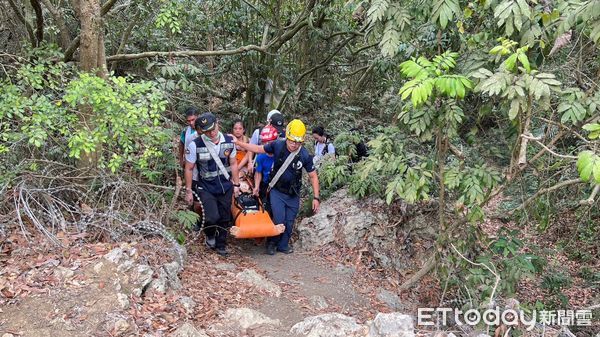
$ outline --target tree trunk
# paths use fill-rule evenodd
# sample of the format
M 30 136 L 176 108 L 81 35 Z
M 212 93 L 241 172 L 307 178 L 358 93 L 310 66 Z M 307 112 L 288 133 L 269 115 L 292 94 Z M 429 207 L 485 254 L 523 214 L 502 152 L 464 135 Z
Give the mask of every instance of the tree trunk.
M 101 16 L 99 0 L 81 0 L 78 5 L 80 12 L 79 16 L 81 23 L 81 31 L 80 66 L 83 71 L 90 72 L 94 72 L 101 77 L 106 77 L 106 59 L 104 47 L 104 36 L 103 25 Z
M 79 15 L 81 26 L 80 66 L 83 71 L 89 72 L 93 72 L 98 76 L 106 78 L 107 74 L 104 41 L 104 33 L 99 0 L 82 0 L 78 2 Z M 101 145 L 97 144 L 95 150 L 89 153 L 84 153 L 80 159 L 79 166 L 83 168 L 92 168 L 97 166 L 98 161 L 101 151 Z M 95 125 L 92 121 L 94 116 L 94 111 L 90 105 L 82 105 L 80 109 L 82 116 L 81 122 L 83 130 L 91 132 L 90 125 Z

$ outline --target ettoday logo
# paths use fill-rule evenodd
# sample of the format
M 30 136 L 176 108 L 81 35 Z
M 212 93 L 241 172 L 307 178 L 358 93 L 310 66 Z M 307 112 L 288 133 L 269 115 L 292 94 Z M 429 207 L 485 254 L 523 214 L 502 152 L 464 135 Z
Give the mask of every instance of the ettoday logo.
M 569 310 L 533 311 L 530 315 L 526 315 L 524 311 L 511 309 L 502 309 L 497 307 L 483 311 L 474 309 L 463 311 L 459 309 L 451 308 L 418 308 L 417 325 L 428 326 L 435 326 L 434 317 L 438 318 L 438 323 L 446 326 L 452 317 L 454 324 L 459 326 L 466 325 L 475 326 L 481 323 L 490 326 L 496 326 L 502 324 L 509 326 L 523 326 L 530 332 L 537 324 L 570 326 L 572 325 L 587 326 L 591 325 L 592 318 L 592 314 L 591 310 Z

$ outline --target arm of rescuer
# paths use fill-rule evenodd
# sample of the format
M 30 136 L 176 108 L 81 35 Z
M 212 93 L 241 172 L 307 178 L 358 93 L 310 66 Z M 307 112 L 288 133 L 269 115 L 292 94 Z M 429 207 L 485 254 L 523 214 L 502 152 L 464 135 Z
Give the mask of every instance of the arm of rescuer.
M 234 145 L 235 145 L 248 151 L 259 154 L 262 153 L 266 153 L 264 149 L 264 145 L 258 145 L 240 142 L 234 137 L 233 141 Z
M 237 197 L 239 196 L 240 192 L 239 170 L 238 168 L 237 161 L 235 154 L 230 156 L 229 161 L 230 159 L 231 176 L 231 180 L 234 186 L 234 196 Z
M 179 163 L 182 168 L 185 168 L 185 162 L 186 164 L 184 153 L 184 144 L 180 139 L 178 146 L 178 156 L 177 158 Z
M 314 171 L 308 173 L 309 179 L 310 177 L 310 182 L 312 186 L 313 192 L 314 198 L 313 196 L 312 206 L 313 212 L 316 213 L 319 211 L 320 207 L 320 192 L 318 176 L 316 170 L 312 170 Z
M 190 206 L 193 202 L 192 185 L 193 170 L 195 165 L 196 164 L 186 161 L 185 161 L 185 166 L 184 173 L 186 191 L 185 200 Z

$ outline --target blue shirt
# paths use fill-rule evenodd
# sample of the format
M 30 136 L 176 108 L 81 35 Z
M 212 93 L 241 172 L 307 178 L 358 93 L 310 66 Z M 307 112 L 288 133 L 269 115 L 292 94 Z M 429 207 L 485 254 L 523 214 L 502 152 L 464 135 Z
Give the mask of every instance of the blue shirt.
M 271 170 L 273 166 L 274 161 L 274 157 L 266 154 L 258 154 L 258 155 L 255 162 L 256 162 L 256 172 L 258 172 L 262 174 L 262 182 L 267 183 L 269 182 L 269 178 Z
M 308 173 L 313 172 L 315 168 L 313 163 L 313 159 L 306 148 L 302 147 L 296 157 L 286 169 L 274 187 L 285 193 L 293 195 L 294 194 L 299 195 L 302 183 L 301 178 L 301 170 L 303 169 Z M 286 145 L 286 140 L 281 139 L 265 145 L 264 146 L 265 153 L 274 154 L 273 175 L 277 173 L 278 168 L 282 166 L 290 153 Z

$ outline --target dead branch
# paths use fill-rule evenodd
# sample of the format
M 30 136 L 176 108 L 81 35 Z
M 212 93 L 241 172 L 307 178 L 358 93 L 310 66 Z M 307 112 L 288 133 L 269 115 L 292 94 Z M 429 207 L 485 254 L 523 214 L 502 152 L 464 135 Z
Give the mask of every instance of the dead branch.
M 423 266 L 422 266 L 420 270 L 415 273 L 411 278 L 403 283 L 399 288 L 400 291 L 408 290 L 410 288 L 416 283 L 424 276 L 435 267 L 436 263 L 435 253 L 433 253 Z
M 577 159 L 577 157 L 576 156 L 566 155 L 562 155 L 557 153 L 553 151 L 541 142 L 539 137 L 534 137 L 530 134 L 526 134 L 522 134 L 521 137 L 527 140 L 531 140 L 535 142 L 539 145 L 541 146 L 548 152 L 554 156 L 565 159 Z
M 164 52 L 159 51 L 138 53 L 136 54 L 120 54 L 107 57 L 107 62 L 132 60 L 144 58 L 159 57 L 198 57 L 219 56 L 223 56 L 241 54 L 253 51 L 264 53 L 266 53 L 268 49 L 253 45 L 247 45 L 239 48 L 227 50 L 205 51 L 186 51 Z
M 575 179 L 573 179 L 564 181 L 557 184 L 553 186 L 540 190 L 532 196 L 526 200 L 519 206 L 513 210 L 509 211 L 509 214 L 513 214 L 515 211 L 523 209 L 532 201 L 534 200 L 541 195 L 545 194 L 564 187 L 567 186 L 575 184 L 581 183 L 584 181 L 579 178 Z
M 579 202 L 580 205 L 587 205 L 592 206 L 595 201 L 596 196 L 600 190 L 600 184 L 596 184 L 590 196 L 586 199 Z

